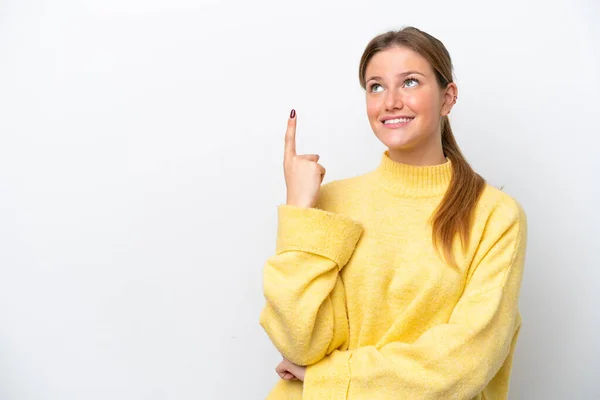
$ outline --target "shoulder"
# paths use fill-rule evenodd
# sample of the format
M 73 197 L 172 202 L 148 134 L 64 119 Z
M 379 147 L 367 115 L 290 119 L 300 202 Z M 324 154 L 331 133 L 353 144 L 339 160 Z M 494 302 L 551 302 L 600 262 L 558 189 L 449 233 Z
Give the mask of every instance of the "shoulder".
M 364 182 L 363 175 L 359 175 L 361 176 L 357 176 L 340 179 L 335 180 L 324 183 L 321 187 L 321 192 L 324 193 L 335 194 L 338 192 L 347 190 L 352 188 L 356 186 L 361 186 Z
M 365 178 L 368 174 L 368 173 L 360 175 L 341 179 L 333 180 L 322 185 L 319 192 L 317 202 L 317 208 L 333 211 L 339 210 L 346 203 L 359 200 L 365 189 L 368 184 Z
M 483 223 L 486 227 L 493 226 L 502 229 L 508 229 L 511 227 L 519 226 L 520 230 L 525 230 L 527 219 L 525 211 L 520 202 L 510 195 L 503 191 L 491 185 L 486 184 L 476 207 L 475 214 L 475 218 L 476 222 Z

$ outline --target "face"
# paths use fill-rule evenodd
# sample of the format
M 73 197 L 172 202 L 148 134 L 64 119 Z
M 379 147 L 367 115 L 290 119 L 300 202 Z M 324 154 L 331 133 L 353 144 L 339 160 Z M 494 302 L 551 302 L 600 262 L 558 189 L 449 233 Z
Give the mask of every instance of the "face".
M 437 146 L 441 155 L 441 117 L 448 114 L 453 104 L 457 86 L 452 82 L 445 88 L 440 88 L 431 65 L 419 54 L 407 48 L 395 46 L 375 54 L 369 62 L 365 72 L 367 113 L 372 130 L 381 142 L 388 147 L 390 154 L 413 151 L 419 149 L 431 153 L 432 146 Z

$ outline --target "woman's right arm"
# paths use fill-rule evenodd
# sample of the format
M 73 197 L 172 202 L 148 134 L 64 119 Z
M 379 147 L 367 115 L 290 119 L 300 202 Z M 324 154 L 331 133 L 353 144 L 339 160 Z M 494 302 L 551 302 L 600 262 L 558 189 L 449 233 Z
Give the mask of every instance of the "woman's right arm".
M 260 322 L 275 346 L 285 358 L 298 365 L 310 365 L 320 360 L 326 355 L 337 349 L 343 348 L 348 338 L 348 325 L 345 292 L 339 273 L 351 256 L 362 233 L 361 225 L 345 216 L 318 209 L 281 205 L 278 209 L 278 230 L 276 252 L 265 264 L 263 274 L 264 293 L 266 302 L 260 317 Z
M 321 187 L 326 170 L 318 162 L 320 157 L 315 154 L 297 155 L 296 150 L 296 113 L 292 109 L 286 130 L 283 166 L 287 192 L 287 203 L 278 207 L 278 228 L 276 254 L 269 259 L 264 267 L 263 285 L 266 304 L 260 316 L 260 322 L 276 347 L 285 358 L 297 365 L 309 365 L 318 361 L 348 341 L 348 324 L 344 286 L 338 275 L 340 270 L 348 261 L 362 233 L 361 225 L 346 216 L 328 212 L 326 189 Z

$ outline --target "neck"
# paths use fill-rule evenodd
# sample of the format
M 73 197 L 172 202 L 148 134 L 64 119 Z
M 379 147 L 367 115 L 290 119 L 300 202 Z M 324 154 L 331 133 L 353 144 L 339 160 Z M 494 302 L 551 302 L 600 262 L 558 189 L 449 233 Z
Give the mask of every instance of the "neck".
M 373 175 L 376 179 L 376 181 L 390 191 L 400 196 L 419 197 L 425 197 L 440 196 L 445 193 L 450 183 L 452 176 L 452 162 L 448 159 L 444 159 L 444 162 L 430 165 L 417 165 L 398 162 L 392 160 L 388 151 L 383 154 L 379 167 L 375 170 Z
M 446 162 L 446 158 L 443 151 L 441 139 L 435 141 L 435 142 L 425 146 L 420 146 L 409 149 L 398 149 L 388 148 L 389 158 L 393 161 L 409 165 L 420 166 L 440 165 Z

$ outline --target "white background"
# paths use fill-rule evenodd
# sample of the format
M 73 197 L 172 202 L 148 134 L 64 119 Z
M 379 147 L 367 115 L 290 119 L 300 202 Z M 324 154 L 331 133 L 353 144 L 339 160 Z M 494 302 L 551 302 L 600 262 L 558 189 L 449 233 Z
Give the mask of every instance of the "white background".
M 285 200 L 285 188 L 281 169 L 284 129 L 291 107 L 298 110 L 298 151 L 319 153 L 328 172 L 326 181 L 360 174 L 377 166 L 383 149 L 370 130 L 358 77 L 358 61 L 367 42 L 381 32 L 411 24 L 443 40 L 453 58 L 460 98 L 452 114 L 453 129 L 462 148 L 477 172 L 521 201 L 529 217 L 529 248 L 520 304 L 524 320 L 512 377 L 511 399 L 600 399 L 600 246 L 599 187 L 600 3 L 594 0 L 472 2 L 456 1 L 307 1 L 97 0 L 0 1 L 0 400 L 66 400 L 263 399 L 277 378 L 273 370 L 280 359 L 257 322 L 262 304 L 262 265 L 275 249 L 276 205 Z

